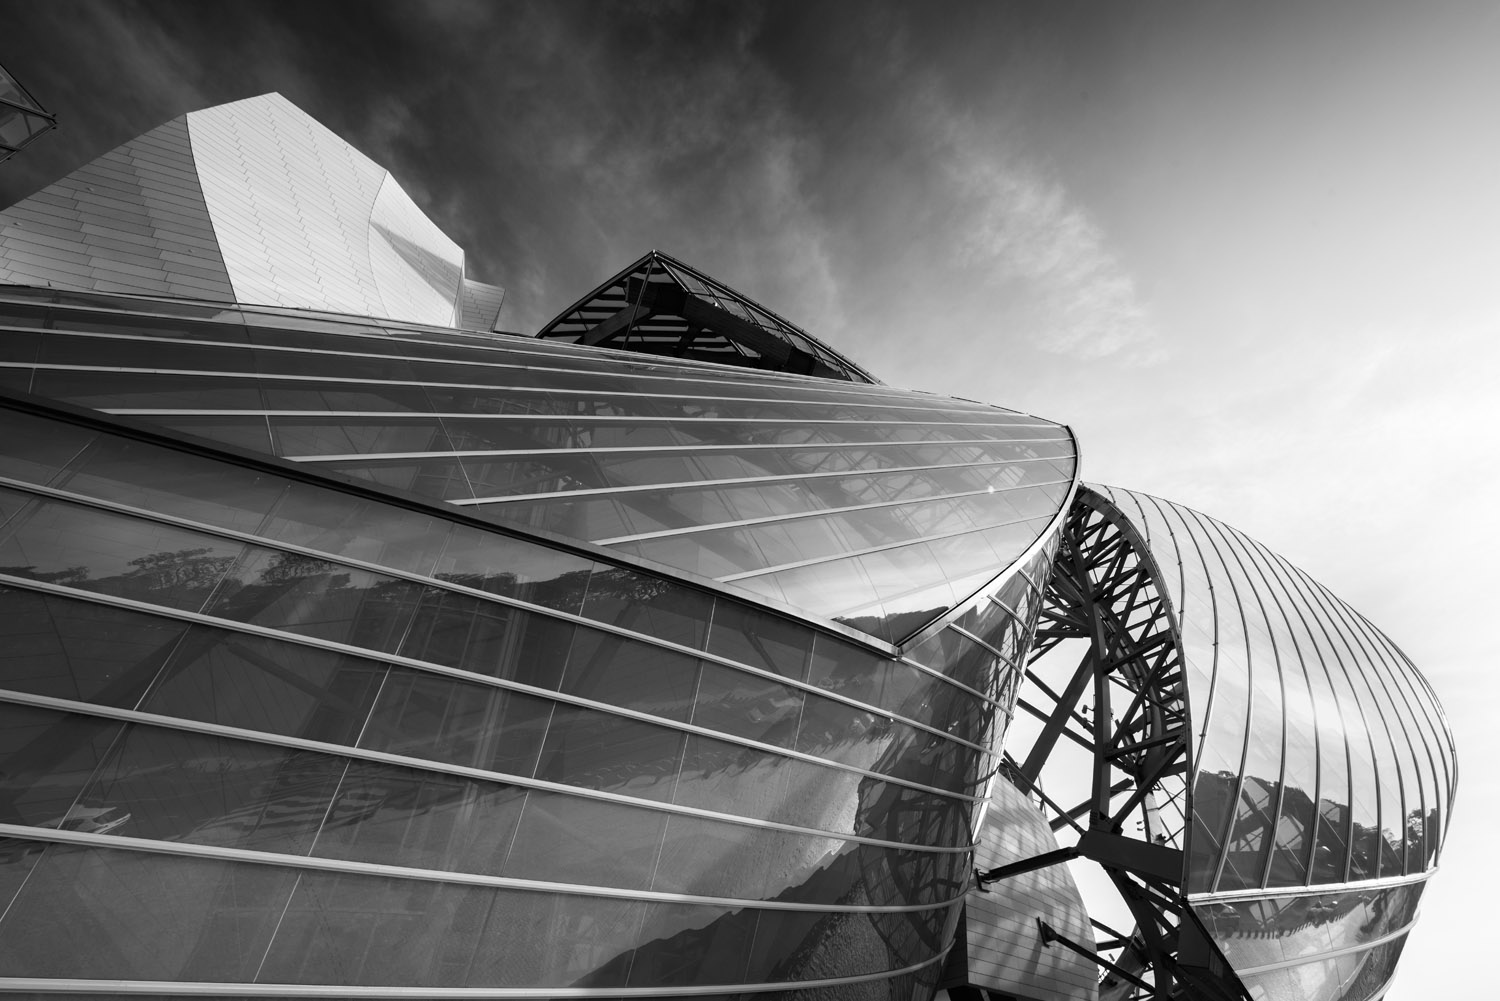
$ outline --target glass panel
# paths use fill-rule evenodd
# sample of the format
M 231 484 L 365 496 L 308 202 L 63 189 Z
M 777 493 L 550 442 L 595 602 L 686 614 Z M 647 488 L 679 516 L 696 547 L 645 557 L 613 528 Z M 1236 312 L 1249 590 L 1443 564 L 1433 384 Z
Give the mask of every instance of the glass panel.
M 352 744 L 360 732 L 386 670 L 382 664 L 326 650 L 195 625 L 179 643 L 140 708 L 148 712 L 332 743 Z
M 117 722 L 10 704 L 0 703 L 0 761 L 4 761 L 4 774 L 0 776 L 0 815 L 6 823 L 106 834 L 130 816 L 107 802 L 78 798 L 123 727 Z
M 226 577 L 207 608 L 207 614 L 383 652 L 393 652 L 400 641 L 423 589 L 417 584 L 356 569 L 296 553 L 252 547 Z
M 479 597 L 427 587 L 399 652 L 404 656 L 548 689 L 557 689 L 578 627 L 568 621 L 526 611 Z
M 521 776 L 533 776 L 553 705 L 550 701 L 504 690 L 396 668 L 381 691 L 360 746 L 382 751 Z
M 13 588 L 0 588 L 0 687 L 33 694 L 132 708 L 188 628 L 182 623 L 100 605 Z
M 293 483 L 260 533 L 268 538 L 414 573 L 429 574 L 441 553 L 451 526 L 440 518 L 306 484 Z
M 0 452 L 0 474 L 28 482 L 46 485 L 96 437 L 95 433 L 73 425 L 3 408 L 7 431 L 4 450 Z
M 345 761 L 332 756 L 150 726 L 132 725 L 124 732 L 80 801 L 107 805 L 119 822 L 107 832 L 122 836 L 298 854 L 306 853 L 327 811 Z
M 536 772 L 537 779 L 617 792 L 645 799 L 671 801 L 682 759 L 684 735 L 663 727 L 581 708 L 560 704 L 555 707 Z
M 708 652 L 798 680 L 806 680 L 809 654 L 815 634 L 813 630 L 784 618 L 757 611 L 727 599 L 721 598 L 715 603 L 708 643 Z
M 49 846 L 0 924 L 0 975 L 22 977 L 243 982 L 252 982 L 296 878 L 296 872 L 271 866 L 60 845 Z
M 746 971 L 759 921 L 766 912 L 747 910 L 732 911 L 711 907 L 657 903 L 647 905 L 640 939 L 642 943 L 629 958 L 629 985 L 640 987 L 657 987 L 748 982 Z
M 699 673 L 699 661 L 688 655 L 590 629 L 579 629 L 573 643 L 560 691 L 594 701 L 635 710 L 684 722 L 692 712 Z
M 527 792 L 520 787 L 358 760 L 350 762 L 317 840 L 314 855 L 391 865 L 500 875 L 511 846 Z
M 713 604 L 712 596 L 704 592 L 626 568 L 600 567 L 591 575 L 581 614 L 586 617 L 695 649 L 703 649 Z
M 240 544 L 190 531 L 56 501 L 45 501 L 26 519 L 14 519 L 5 527 L 11 534 L 0 546 L 0 567 L 4 572 L 155 604 L 197 612 L 244 547 Z
M 637 889 L 650 888 L 669 815 L 658 811 L 636 808 L 535 789 L 528 795 L 517 833 L 503 872 L 508 877 Z
M 704 662 L 698 691 L 693 705 L 692 720 L 693 724 L 728 734 L 784 747 L 791 747 L 796 743 L 799 723 L 803 710 L 804 694 L 801 690 L 780 684 L 767 678 L 709 662 Z M 812 697 L 821 703 L 829 701 Z
M 455 527 L 442 557 L 432 572 L 439 579 L 575 614 L 579 612 L 591 575 L 597 564 L 586 558 L 502 534 L 461 525 Z
M 442 987 L 565 987 L 584 977 L 594 986 L 623 985 L 626 970 L 605 965 L 635 944 L 642 905 L 635 902 L 361 876 L 311 873 L 304 874 L 258 976 L 261 982 Z

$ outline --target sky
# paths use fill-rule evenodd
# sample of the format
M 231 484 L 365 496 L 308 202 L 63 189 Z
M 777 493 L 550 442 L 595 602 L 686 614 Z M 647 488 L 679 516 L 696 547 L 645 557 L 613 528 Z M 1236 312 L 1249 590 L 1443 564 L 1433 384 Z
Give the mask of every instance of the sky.
M 276 90 L 388 168 L 441 228 L 467 249 L 470 276 L 508 289 L 501 326 L 527 334 L 651 247 L 681 258 L 791 319 L 890 383 L 1009 406 L 1069 423 L 1081 439 L 1084 478 L 1159 494 L 1229 522 L 1297 563 L 1389 633 L 1435 685 L 1457 738 L 1461 771 L 1455 823 L 1389 1001 L 1492 991 L 1492 977 L 1472 958 L 1500 888 L 1482 845 L 1500 823 L 1500 748 L 1488 573 L 1500 556 L 1484 516 L 1500 502 L 1500 182 L 1500 4 L 1347 2 L 919 3 L 306 3 L 0 2 L 0 61 L 61 119 L 61 128 L 0 168 L 0 205 L 10 204 L 126 140 L 186 111 Z

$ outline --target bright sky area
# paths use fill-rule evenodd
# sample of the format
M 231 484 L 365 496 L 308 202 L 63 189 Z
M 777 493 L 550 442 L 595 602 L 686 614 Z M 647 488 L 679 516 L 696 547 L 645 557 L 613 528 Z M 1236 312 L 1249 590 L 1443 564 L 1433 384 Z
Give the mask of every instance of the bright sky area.
M 1160 494 L 1226 520 L 1298 563 L 1389 633 L 1435 684 L 1457 737 L 1462 768 L 1455 826 L 1389 998 L 1485 996 L 1494 977 L 1474 956 L 1500 890 L 1485 844 L 1500 824 L 1500 737 L 1486 568 L 1498 563 L 1486 516 L 1500 498 L 1500 295 L 1500 7 L 1496 3 L 1226 2 L 1098 4 L 544 3 L 0 3 L 0 60 L 63 120 L 61 129 L 0 169 L 0 204 L 9 204 L 123 141 L 186 111 L 276 89 L 391 170 L 437 223 L 468 250 L 471 275 L 509 288 L 502 326 L 527 333 L 652 246 L 682 258 L 791 318 L 891 383 L 996 403 L 1069 422 L 1081 438 L 1085 478 Z

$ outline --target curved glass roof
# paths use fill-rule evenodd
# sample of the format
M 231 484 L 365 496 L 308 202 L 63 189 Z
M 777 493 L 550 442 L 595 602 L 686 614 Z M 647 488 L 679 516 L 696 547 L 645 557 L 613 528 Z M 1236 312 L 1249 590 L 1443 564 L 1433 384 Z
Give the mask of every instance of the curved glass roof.
M 1248 890 L 1360 882 L 1417 876 L 1434 867 L 1447 823 L 1456 780 L 1455 746 L 1432 689 L 1399 648 L 1367 619 L 1300 570 L 1235 528 L 1178 504 L 1117 487 L 1091 487 L 1116 505 L 1146 540 L 1179 623 L 1193 727 L 1194 780 L 1185 890 L 1191 893 L 1241 893 Z

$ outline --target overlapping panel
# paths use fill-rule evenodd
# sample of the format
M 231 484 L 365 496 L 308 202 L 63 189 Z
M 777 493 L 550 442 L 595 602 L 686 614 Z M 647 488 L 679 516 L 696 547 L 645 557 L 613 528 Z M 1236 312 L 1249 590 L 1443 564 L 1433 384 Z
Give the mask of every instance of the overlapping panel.
M 658 251 L 653 250 L 540 329 L 537 338 L 714 362 L 718 364 L 795 373 L 862 383 L 878 382 L 854 363 L 799 328 L 711 278 Z
M 1360 615 L 1294 566 L 1237 530 L 1180 505 L 1117 488 L 1096 487 L 1127 515 L 1149 546 L 1180 624 L 1194 734 L 1194 776 L 1185 888 L 1201 918 L 1247 984 L 1260 986 L 1272 997 L 1369 998 L 1381 990 L 1409 919 L 1387 926 L 1384 895 L 1404 886 L 1414 902 L 1421 878 L 1433 868 L 1446 830 L 1456 777 L 1453 742 L 1431 688 L 1395 645 Z M 1328 892 L 1275 893 L 1276 889 L 1321 886 Z M 1265 941 L 1276 942 L 1277 956 L 1266 953 Z
M 467 330 L 490 331 L 496 330 L 505 292 L 503 288 L 464 278 L 460 298 L 460 321 L 457 325 Z
M 1014 876 L 969 895 L 965 920 L 967 935 L 967 984 L 1011 997 L 1085 1001 L 1098 997 L 1098 969 L 1093 963 L 1060 946 L 1047 947 L 1040 940 L 1037 919 L 1076 942 L 1091 942 L 1094 936 L 1083 902 L 1066 865 L 1055 865 Z M 1058 844 L 1040 811 L 1014 785 L 1003 779 L 997 780 L 982 827 L 974 858 L 976 869 L 986 870 L 1058 850 Z
M 289 458 L 326 474 L 354 477 L 456 504 L 486 520 L 595 544 L 754 593 L 816 618 L 831 618 L 897 643 L 994 582 L 1054 525 L 1075 479 L 1073 438 L 1064 426 L 1010 410 L 905 391 L 634 356 L 517 338 L 477 338 L 398 326 L 316 321 L 288 330 L 291 318 L 247 310 L 204 317 L 133 317 L 61 306 L 47 308 L 8 307 L 13 326 L 47 332 L 15 336 L 9 379 L 32 393 L 140 418 Z
M 373 205 L 369 222 L 369 247 L 371 267 L 385 307 L 381 315 L 443 326 L 456 326 L 464 268 L 464 252 L 424 215 L 393 176 L 386 174 Z
M 234 297 L 200 185 L 184 118 L 177 118 L 107 153 L 41 191 L 0 212 L 0 282 L 77 289 L 180 296 L 228 300 Z
M 436 510 L 103 428 L 37 409 L 5 411 L 0 471 L 0 728 L 7 811 L 0 823 L 0 976 L 149 984 L 298 985 L 563 988 L 700 987 L 708 995 L 758 983 L 838 984 L 848 997 L 884 997 L 935 977 L 965 890 L 972 813 L 992 772 L 996 693 L 1014 689 L 1013 667 L 998 655 L 961 667 L 937 647 L 925 665 L 887 659 L 832 634 L 704 590 L 500 532 Z M 1000 650 L 1035 626 L 1036 583 L 1028 582 L 970 623 L 983 645 Z

